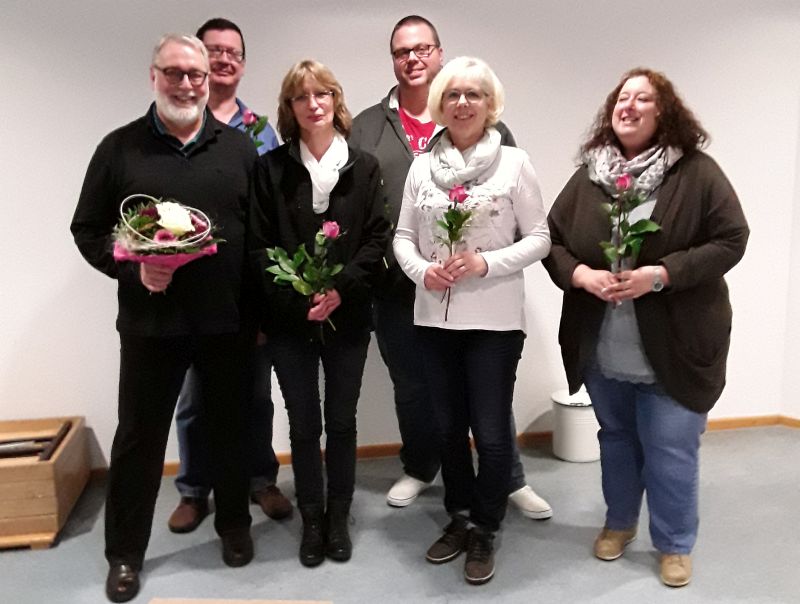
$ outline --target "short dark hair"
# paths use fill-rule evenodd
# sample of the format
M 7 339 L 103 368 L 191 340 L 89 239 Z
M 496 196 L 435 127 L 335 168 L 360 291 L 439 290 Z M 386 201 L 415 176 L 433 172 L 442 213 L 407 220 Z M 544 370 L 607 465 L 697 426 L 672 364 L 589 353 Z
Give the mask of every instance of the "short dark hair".
M 229 20 L 224 18 L 212 18 L 207 21 L 197 30 L 196 37 L 202 40 L 205 33 L 210 30 L 220 30 L 218 31 L 233 30 L 239 34 L 242 44 L 242 52 L 243 58 L 246 57 L 246 51 L 244 38 L 241 29 L 236 24 Z
M 437 47 L 440 47 L 441 45 L 438 33 L 436 29 L 432 23 L 424 17 L 417 15 L 409 15 L 397 22 L 392 31 L 390 37 L 390 51 L 392 51 L 392 41 L 395 34 L 400 28 L 409 25 L 422 24 L 428 26 L 432 31 L 434 38 L 434 42 Z

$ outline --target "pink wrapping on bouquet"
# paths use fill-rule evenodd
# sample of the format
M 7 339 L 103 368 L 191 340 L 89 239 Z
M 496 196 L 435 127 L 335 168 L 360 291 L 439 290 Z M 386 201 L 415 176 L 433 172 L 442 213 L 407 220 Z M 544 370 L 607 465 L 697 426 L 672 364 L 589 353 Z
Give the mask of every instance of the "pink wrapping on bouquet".
M 119 242 L 115 242 L 113 252 L 113 256 L 116 262 L 128 261 L 159 266 L 176 269 L 196 259 L 206 256 L 217 254 L 217 244 L 215 243 L 203 248 L 199 251 L 191 253 L 161 254 L 136 254 L 124 248 Z

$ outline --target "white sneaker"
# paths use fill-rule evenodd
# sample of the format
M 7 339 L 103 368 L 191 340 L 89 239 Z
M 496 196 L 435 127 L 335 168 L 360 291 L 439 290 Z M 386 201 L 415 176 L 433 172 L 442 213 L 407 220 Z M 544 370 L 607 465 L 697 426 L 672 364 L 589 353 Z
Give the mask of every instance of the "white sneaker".
M 551 518 L 553 514 L 552 509 L 548 502 L 536 494 L 530 486 L 526 485 L 510 494 L 509 499 L 521 512 L 525 516 L 532 519 L 541 520 Z
M 399 507 L 404 507 L 410 504 L 425 490 L 430 487 L 432 483 L 419 480 L 407 475 L 404 475 L 396 481 L 387 494 L 387 502 L 390 506 Z

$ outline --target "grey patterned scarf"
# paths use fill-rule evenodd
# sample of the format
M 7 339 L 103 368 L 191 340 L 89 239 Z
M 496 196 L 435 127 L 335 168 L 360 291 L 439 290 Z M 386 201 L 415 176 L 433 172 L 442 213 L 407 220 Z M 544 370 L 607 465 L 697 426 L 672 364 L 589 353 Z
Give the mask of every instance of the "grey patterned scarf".
M 617 193 L 616 182 L 617 178 L 627 172 L 634 178 L 633 191 L 645 199 L 649 198 L 652 193 L 662 182 L 665 174 L 684 154 L 680 148 L 670 147 L 665 148 L 659 145 L 651 147 L 630 160 L 626 160 L 619 149 L 614 144 L 589 150 L 583 154 L 582 160 L 587 166 L 590 180 L 598 184 L 611 196 L 616 197 Z

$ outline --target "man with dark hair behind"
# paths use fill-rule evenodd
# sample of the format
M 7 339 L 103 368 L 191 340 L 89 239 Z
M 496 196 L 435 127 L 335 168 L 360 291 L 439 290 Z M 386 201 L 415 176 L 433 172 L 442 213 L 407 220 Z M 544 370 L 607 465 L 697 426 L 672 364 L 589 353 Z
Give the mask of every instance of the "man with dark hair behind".
M 414 157 L 427 151 L 429 144 L 441 129 L 432 121 L 427 104 L 430 83 L 443 66 L 443 51 L 437 31 L 430 21 L 418 15 L 410 15 L 400 20 L 393 29 L 390 39 L 390 52 L 397 84 L 381 102 L 361 112 L 354 121 L 350 142 L 377 157 L 380 163 L 390 219 L 396 226 L 400 210 L 406 177 Z M 415 284 L 406 277 L 394 258 L 390 244 L 386 256 L 388 268 L 383 287 L 377 287 L 374 305 L 375 331 L 380 351 L 393 383 L 402 448 L 400 454 L 405 473 L 387 493 L 387 504 L 397 507 L 408 506 L 433 481 L 440 467 L 439 446 L 431 403 L 424 377 L 424 367 L 414 325 Z M 552 517 L 551 506 L 527 485 L 518 449 L 515 442 L 510 499 L 528 518 L 544 519 Z M 495 126 L 502 136 L 502 145 L 515 146 L 513 135 L 501 121 Z M 510 418 L 514 435 L 516 430 L 512 413 Z
M 245 447 L 249 465 L 251 499 L 260 505 L 266 515 L 275 520 L 288 517 L 292 511 L 291 503 L 276 486 L 279 465 L 272 446 L 274 405 L 271 396 L 271 361 L 267 343 L 261 340 L 252 352 L 249 367 L 247 422 L 248 432 Z M 201 411 L 200 390 L 193 368 L 187 375 L 177 406 L 176 423 L 179 444 L 180 468 L 175 484 L 182 498 L 167 522 L 170 530 L 177 533 L 186 533 L 195 530 L 209 512 L 210 474 L 210 462 L 206 448 L 205 419 Z M 198 29 L 197 36 L 204 44 L 208 52 L 210 65 L 208 106 L 216 119 L 242 131 L 257 118 L 236 95 L 238 86 L 244 74 L 246 62 L 246 51 L 242 32 L 236 24 L 224 18 L 215 18 L 207 21 Z M 263 154 L 277 146 L 278 142 L 274 131 L 268 123 L 256 138 L 262 143 L 257 146 L 258 153 Z

